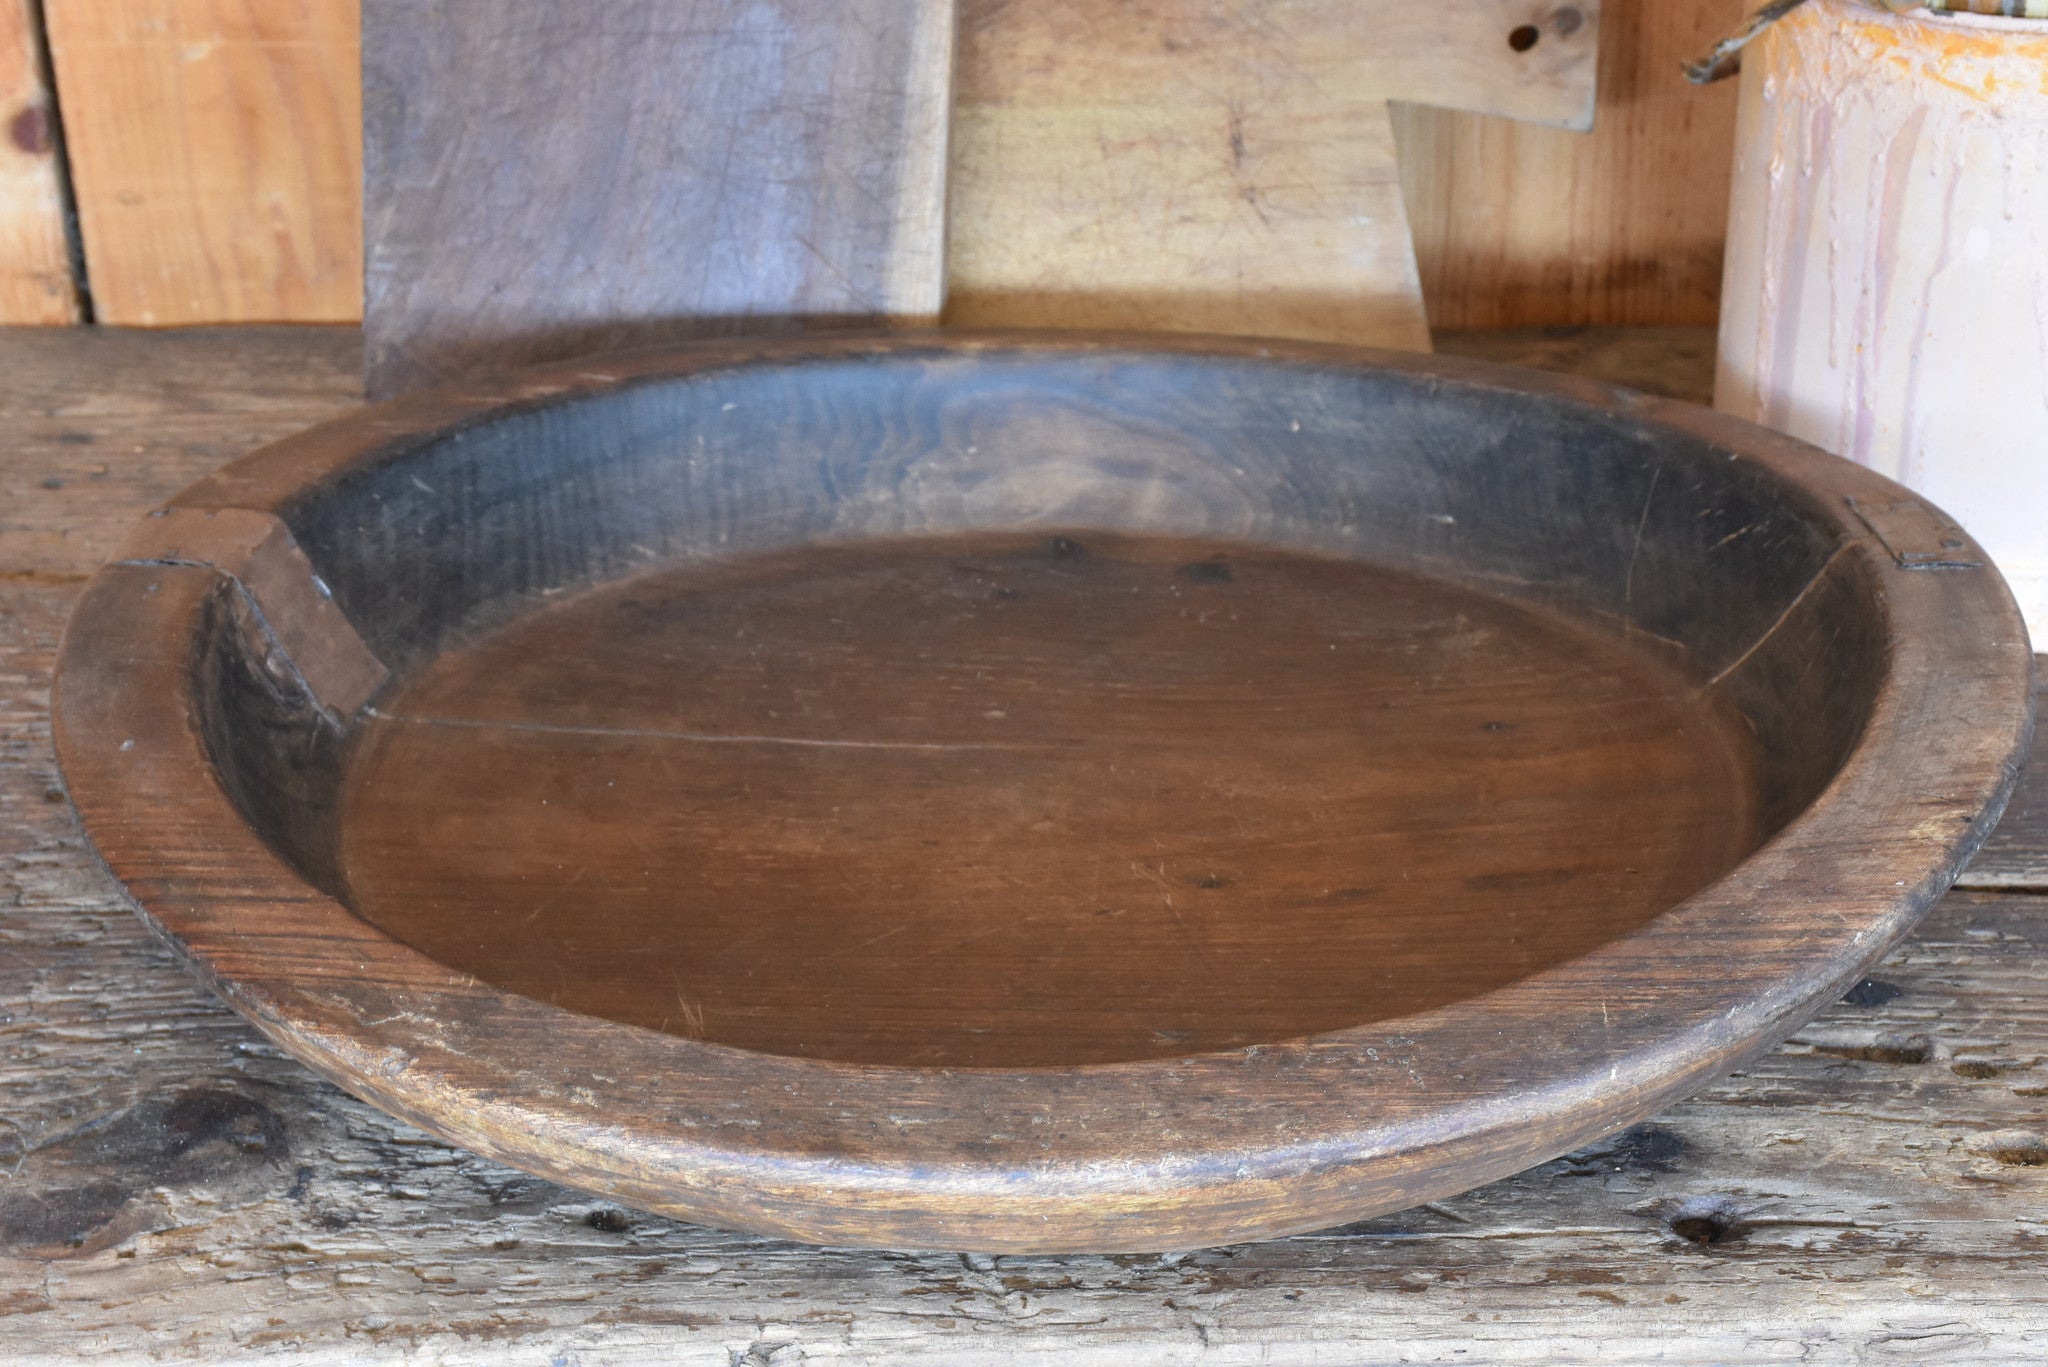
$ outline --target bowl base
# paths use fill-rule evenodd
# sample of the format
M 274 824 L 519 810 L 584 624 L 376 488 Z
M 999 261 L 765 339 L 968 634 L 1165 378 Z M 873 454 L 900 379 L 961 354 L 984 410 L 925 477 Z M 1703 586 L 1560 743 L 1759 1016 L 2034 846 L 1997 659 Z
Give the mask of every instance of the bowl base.
M 453 970 L 577 1012 L 758 1051 L 865 1063 L 1022 1068 L 1168 1057 L 1313 1035 L 1460 1001 L 1579 955 L 1640 925 L 1736 866 L 1758 843 L 1755 743 L 1740 717 L 1708 700 L 1672 654 L 1441 581 L 1261 546 L 1076 532 L 853 543 L 655 570 L 548 606 L 435 660 L 377 706 L 354 745 L 343 788 L 340 867 L 354 912 Z

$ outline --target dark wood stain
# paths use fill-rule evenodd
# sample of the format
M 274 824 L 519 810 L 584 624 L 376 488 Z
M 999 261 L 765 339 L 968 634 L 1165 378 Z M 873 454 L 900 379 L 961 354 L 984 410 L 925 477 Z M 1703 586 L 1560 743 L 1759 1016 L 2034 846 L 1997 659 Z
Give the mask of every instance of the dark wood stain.
M 289 1181 L 291 1148 L 284 1120 L 253 1095 L 225 1086 L 203 1083 L 123 1109 L 42 1145 L 15 1163 L 10 1182 L 0 1189 L 0 1251 L 52 1257 L 84 1256 L 161 1225 L 167 1217 L 160 1204 L 149 1199 L 153 1190 L 194 1190 L 213 1203 L 231 1206 L 276 1193 Z M 45 1174 L 63 1174 L 61 1183 L 47 1180 Z

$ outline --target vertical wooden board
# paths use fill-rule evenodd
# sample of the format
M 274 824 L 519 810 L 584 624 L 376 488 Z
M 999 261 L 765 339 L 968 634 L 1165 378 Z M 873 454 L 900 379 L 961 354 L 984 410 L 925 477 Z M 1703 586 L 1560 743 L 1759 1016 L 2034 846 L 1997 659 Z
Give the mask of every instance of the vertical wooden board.
M 47 18 L 95 312 L 103 323 L 154 325 L 239 321 L 351 321 L 359 315 L 359 109 L 355 0 L 47 0 Z
M 967 326 L 1089 327 L 1249 333 L 1428 350 L 1429 336 L 1406 221 L 1386 104 L 1285 99 L 1252 115 L 1206 95 L 1192 107 L 1147 106 L 1065 112 L 961 109 L 955 127 L 954 215 L 948 323 Z M 1081 142 L 1100 148 L 1093 156 L 1073 155 Z
M 589 9 L 527 0 L 365 0 L 367 360 L 369 391 L 378 396 L 456 374 L 657 340 L 824 322 L 935 319 L 943 295 L 944 163 L 953 35 L 952 0 L 697 0 L 615 0 Z
M 964 0 L 953 166 L 949 323 L 1234 331 L 1425 349 L 1429 347 L 1386 100 L 1411 97 L 1567 125 L 1590 116 L 1599 6 L 1534 0 L 1301 0 L 1282 7 L 1251 0 L 1182 5 L 1155 0 Z
M 0 117 L 7 133 L 0 145 L 0 324 L 57 324 L 75 322 L 79 317 L 78 292 L 72 274 L 64 226 L 64 209 L 54 119 L 40 61 L 40 39 L 30 0 L 0 0 Z
M 1429 317 L 1436 327 L 1493 327 L 1568 324 L 1704 324 L 1717 318 L 1735 111 L 1734 84 L 1698 88 L 1685 82 L 1679 68 L 1741 22 L 1747 0 L 1609 0 L 1604 14 L 1598 114 L 1590 137 L 1434 109 L 1395 106 L 1404 179 Z

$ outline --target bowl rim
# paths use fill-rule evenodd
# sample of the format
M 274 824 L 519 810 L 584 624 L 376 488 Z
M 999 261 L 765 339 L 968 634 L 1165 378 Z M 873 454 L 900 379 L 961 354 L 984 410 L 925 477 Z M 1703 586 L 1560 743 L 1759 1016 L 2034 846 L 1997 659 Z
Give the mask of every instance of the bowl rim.
M 511 408 L 564 403 L 634 384 L 749 366 L 1008 354 L 1166 354 L 1393 371 L 1454 386 L 1548 396 L 1699 438 L 1810 499 L 1883 615 L 1889 665 L 1861 738 L 1822 794 L 1726 876 L 1636 930 L 1497 990 L 1417 1014 L 1276 1044 L 1153 1060 L 1025 1069 L 924 1068 L 799 1059 L 707 1043 L 577 1014 L 486 986 L 401 945 L 311 885 L 255 834 L 215 778 L 187 691 L 201 612 L 236 570 L 229 557 L 167 558 L 147 552 L 149 526 L 92 579 L 64 635 L 52 697 L 59 763 L 92 845 L 149 926 L 274 1042 L 324 1076 L 407 1121 L 509 1164 L 665 1214 L 823 1243 L 980 1251 L 1157 1251 L 1299 1232 L 1439 1198 L 1538 1163 L 1638 1119 L 1773 1045 L 1856 982 L 1947 888 L 2002 814 L 2031 732 L 2032 658 L 2018 611 L 1989 559 L 1965 571 L 1903 567 L 1850 507 L 1916 498 L 1877 473 L 1736 418 L 1594 381 L 1455 359 L 1322 344 L 1190 335 L 900 331 L 693 343 L 575 360 L 439 388 L 364 408 L 266 447 L 184 490 L 170 509 L 277 511 L 314 481 L 403 453 Z

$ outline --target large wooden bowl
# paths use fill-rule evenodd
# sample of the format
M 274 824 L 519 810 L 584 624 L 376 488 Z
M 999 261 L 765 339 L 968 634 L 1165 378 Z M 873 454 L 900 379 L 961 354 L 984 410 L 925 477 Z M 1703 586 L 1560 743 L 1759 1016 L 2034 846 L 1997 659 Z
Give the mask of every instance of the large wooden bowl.
M 503 1161 L 658 1212 L 829 1243 L 985 1250 L 1157 1250 L 1284 1234 L 1410 1205 L 1497 1178 L 1633 1121 L 1767 1047 L 1847 989 L 1938 897 L 2002 811 L 2029 726 L 2029 651 L 2014 605 L 1975 544 L 1881 476 L 1734 419 L 1601 386 L 1442 360 L 1204 339 L 900 335 L 720 345 L 598 359 L 370 408 L 231 465 L 150 518 L 92 584 L 68 631 L 57 687 L 61 763 L 92 840 L 150 921 L 238 1009 L 309 1066 L 401 1117 Z

